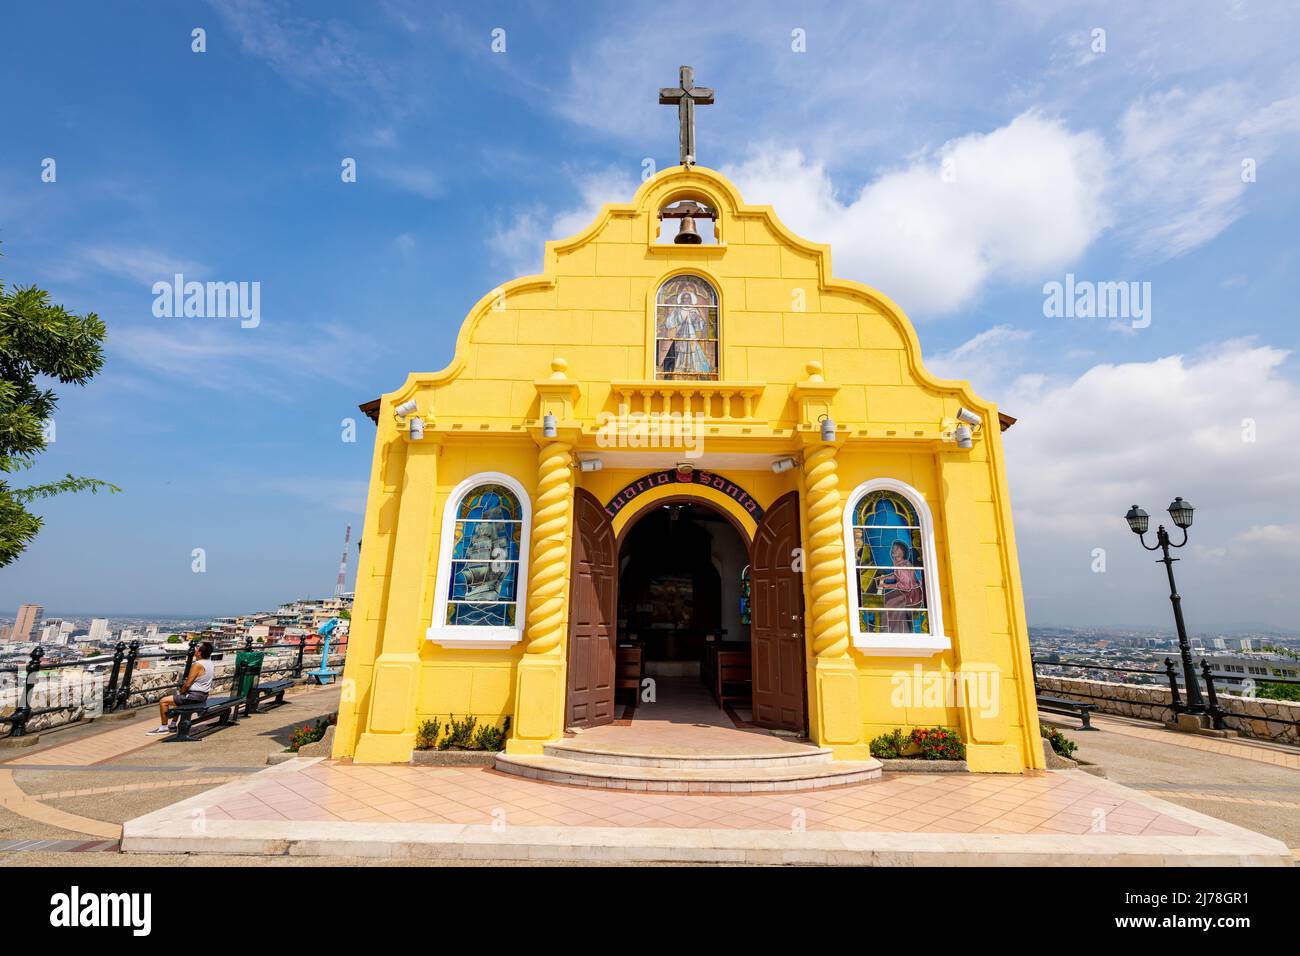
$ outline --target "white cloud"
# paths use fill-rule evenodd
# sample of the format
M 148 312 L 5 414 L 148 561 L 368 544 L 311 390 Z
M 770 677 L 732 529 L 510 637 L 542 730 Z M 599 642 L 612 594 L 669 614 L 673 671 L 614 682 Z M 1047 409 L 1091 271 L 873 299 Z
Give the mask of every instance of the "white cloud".
M 935 354 L 925 360 L 925 366 L 932 373 L 942 378 L 965 380 L 971 383 L 978 394 L 989 396 L 1017 370 L 1022 360 L 1021 345 L 1033 337 L 1033 331 L 1014 328 L 1008 325 L 999 325 L 982 332 L 953 349 Z
M 376 168 L 376 174 L 382 180 L 403 191 L 409 192 L 426 199 L 436 199 L 442 192 L 442 186 L 439 177 L 429 169 L 418 167 L 383 164 Z
M 171 281 L 175 273 L 183 273 L 189 278 L 196 278 L 208 273 L 208 266 L 153 248 L 141 246 L 103 243 L 81 247 L 75 255 L 79 262 L 70 265 L 71 273 L 78 273 L 86 268 L 149 285 L 157 281 Z
M 1294 554 L 1300 551 L 1300 524 L 1281 525 L 1277 524 L 1253 525 L 1233 538 L 1233 545 L 1244 550 L 1252 548 L 1264 551 Z
M 1132 235 L 1139 251 L 1161 257 L 1175 257 L 1211 240 L 1239 218 L 1248 184 L 1243 181 L 1242 161 L 1253 160 L 1260 175 L 1268 175 L 1264 163 L 1279 147 L 1300 132 L 1300 95 L 1258 106 L 1247 87 L 1227 82 L 1191 95 L 1180 87 L 1140 97 L 1131 104 L 1119 122 L 1118 150 L 1123 172 L 1116 182 L 1125 206 L 1126 232 Z
M 785 222 L 806 238 L 833 245 L 836 275 L 867 282 L 899 301 L 906 310 L 920 314 L 948 314 L 972 302 L 989 283 L 1001 280 L 1034 280 L 1057 272 L 1081 255 L 1110 221 L 1103 194 L 1107 164 L 1103 143 L 1093 132 L 1072 133 L 1064 123 L 1030 110 L 994 132 L 960 137 L 871 182 L 849 201 L 837 199 L 827 169 L 792 149 L 768 148 L 728 172 L 750 202 L 771 203 Z
M 1282 624 L 1294 595 L 1293 561 L 1264 560 L 1292 555 L 1300 541 L 1300 509 L 1294 492 L 1300 482 L 1300 388 L 1283 373 L 1288 351 L 1240 340 L 1223 342 L 1195 356 L 1172 355 L 1145 362 L 1096 365 L 1072 380 L 1054 381 L 1040 375 L 1021 377 L 1008 388 L 1007 405 L 1020 420 L 1003 438 L 1028 596 L 1054 608 L 1057 621 L 1096 622 L 1105 614 L 1112 622 L 1150 619 L 1159 609 L 1160 582 L 1121 518 L 1135 501 L 1151 513 L 1153 531 L 1173 495 L 1182 495 L 1197 507 L 1188 550 L 1177 570 L 1181 591 L 1196 600 L 1199 626 L 1261 621 Z M 1108 550 L 1110 567 L 1107 575 L 1089 575 L 1085 558 L 1095 546 Z M 1224 567 L 1240 570 L 1224 580 Z M 1105 587 L 1104 610 L 1097 604 Z
M 508 222 L 498 227 L 489 242 L 489 248 L 499 261 L 499 272 L 510 278 L 538 273 L 541 268 L 545 241 L 567 238 L 588 226 L 605 202 L 629 201 L 639 185 L 626 171 L 610 169 L 574 175 L 574 185 L 579 195 L 578 204 L 554 215 L 549 215 L 538 206 L 516 211 Z
M 385 97 L 375 98 L 375 92 L 391 92 L 393 84 L 384 63 L 358 49 L 357 34 L 336 20 L 319 20 L 293 15 L 279 4 L 257 0 L 210 0 L 211 5 L 237 39 L 244 53 L 262 60 L 287 80 L 302 89 L 310 91 L 325 90 L 343 99 L 357 101 L 373 110 L 375 103 L 385 104 Z
M 151 375 L 184 382 L 186 386 L 218 390 L 254 391 L 261 394 L 283 396 L 292 391 L 294 379 L 307 378 L 354 384 L 357 356 L 367 354 L 364 335 L 339 324 L 281 326 L 281 332 L 265 324 L 255 329 L 243 329 L 233 320 L 183 318 L 162 320 L 155 324 L 111 324 L 107 345 L 114 356 Z

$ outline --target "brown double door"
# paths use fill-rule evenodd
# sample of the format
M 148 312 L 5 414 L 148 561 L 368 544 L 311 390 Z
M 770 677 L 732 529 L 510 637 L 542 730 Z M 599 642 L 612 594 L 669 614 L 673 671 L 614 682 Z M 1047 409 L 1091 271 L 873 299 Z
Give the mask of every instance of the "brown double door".
M 575 506 L 568 644 L 566 727 L 592 727 L 611 722 L 614 716 L 614 682 L 616 651 L 616 591 L 617 555 L 614 535 L 605 511 L 593 496 L 582 488 L 575 491 Z
M 762 517 L 751 550 L 751 616 L 752 698 L 754 722 L 760 726 L 803 733 L 806 728 L 806 702 L 803 594 L 801 576 L 791 566 L 800 543 L 798 494 L 793 491 L 777 501 Z M 576 491 L 568 642 L 566 727 L 591 727 L 612 722 L 614 715 L 614 682 L 617 647 L 617 546 L 609 520 L 601 504 L 583 488 Z
M 752 548 L 751 571 L 751 595 L 752 701 L 754 722 L 759 726 L 803 733 L 806 728 L 806 699 L 803 590 L 801 576 L 792 566 L 800 541 L 798 493 L 790 492 L 766 511 L 759 525 Z

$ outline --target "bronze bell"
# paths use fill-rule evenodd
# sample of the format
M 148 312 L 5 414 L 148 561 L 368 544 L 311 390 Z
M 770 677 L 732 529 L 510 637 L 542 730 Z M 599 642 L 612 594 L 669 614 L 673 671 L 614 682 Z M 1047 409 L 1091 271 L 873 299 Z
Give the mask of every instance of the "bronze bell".
M 703 241 L 697 230 L 694 218 L 687 216 L 681 219 L 681 223 L 679 231 L 674 240 L 674 244 L 699 244 Z

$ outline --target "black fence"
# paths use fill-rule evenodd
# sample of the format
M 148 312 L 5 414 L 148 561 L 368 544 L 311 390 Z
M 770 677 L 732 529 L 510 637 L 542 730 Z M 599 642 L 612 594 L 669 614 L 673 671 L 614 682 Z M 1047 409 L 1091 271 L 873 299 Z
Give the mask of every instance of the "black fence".
M 7 737 L 26 737 L 32 718 L 68 710 L 66 719 L 53 721 L 39 729 L 43 731 L 80 721 L 78 712 L 90 707 L 97 714 L 113 713 L 147 705 L 175 692 L 182 684 L 203 638 L 191 640 L 175 681 L 141 688 L 136 667 L 139 660 L 169 660 L 168 656 L 142 658 L 140 641 L 118 642 L 110 662 L 99 659 L 44 662 L 44 648 L 36 646 L 25 664 L 0 665 L 0 681 L 12 680 L 17 693 L 13 713 L 0 717 L 0 725 L 8 725 Z M 85 669 L 96 662 L 108 665 L 108 679 L 96 699 L 38 707 L 32 707 L 33 693 L 42 675 L 68 668 Z M 242 642 L 215 643 L 213 659 L 218 661 L 225 652 L 265 652 L 267 656 L 261 672 L 264 677 L 303 679 L 308 637 L 300 637 L 296 646 L 289 644 L 256 645 L 250 636 Z M 329 657 L 346 658 L 347 638 L 329 641 Z M 213 678 L 214 685 L 233 684 L 241 675 L 233 672 Z M 320 671 L 328 670 L 329 661 L 321 656 Z M 319 648 L 323 652 L 326 644 L 320 639 Z M 275 654 L 282 649 L 288 654 Z
M 1096 671 L 1105 671 L 1163 676 L 1167 680 L 1171 694 L 1168 706 L 1175 717 L 1190 711 L 1183 701 L 1174 660 L 1166 657 L 1163 670 L 1115 667 L 1084 663 L 1031 659 L 1036 694 L 1040 694 L 1038 665 Z M 1206 705 L 1204 713 L 1211 718 L 1213 728 L 1220 730 L 1229 729 L 1224 718 L 1233 718 L 1245 721 L 1255 721 L 1300 727 L 1300 721 L 1257 714 L 1248 714 L 1229 709 L 1220 701 L 1211 667 L 1208 661 L 1202 657 L 1200 667 Z M 1133 701 L 1114 695 L 1085 693 L 1071 690 L 1058 692 L 1091 700 L 1133 703 Z M 1266 677 L 1257 682 L 1296 685 L 1300 685 L 1300 680 L 1277 677 Z M 1129 686 L 1150 686 L 1146 685 L 1124 685 Z

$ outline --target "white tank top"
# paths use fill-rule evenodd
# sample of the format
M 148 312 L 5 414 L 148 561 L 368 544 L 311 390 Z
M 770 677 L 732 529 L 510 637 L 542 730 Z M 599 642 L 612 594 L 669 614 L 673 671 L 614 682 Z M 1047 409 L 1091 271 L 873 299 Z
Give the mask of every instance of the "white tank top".
M 211 660 L 196 659 L 193 663 L 200 670 L 200 674 L 191 684 L 189 690 L 198 692 L 210 693 L 213 679 L 214 666 Z

